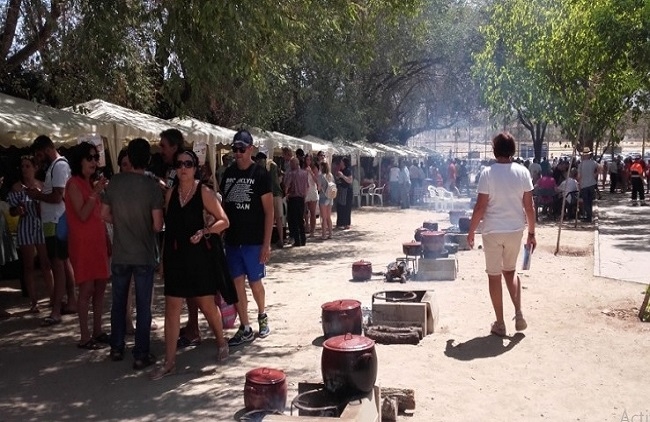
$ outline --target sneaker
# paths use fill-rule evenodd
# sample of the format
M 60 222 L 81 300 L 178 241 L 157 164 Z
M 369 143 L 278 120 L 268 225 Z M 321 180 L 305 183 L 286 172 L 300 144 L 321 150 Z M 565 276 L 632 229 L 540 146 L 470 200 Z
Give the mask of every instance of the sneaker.
M 268 316 L 265 314 L 263 314 L 258 317 L 259 331 L 259 338 L 263 338 L 267 337 L 270 333 L 270 329 L 268 323 Z
M 247 330 L 241 325 L 238 330 L 233 337 L 228 340 L 228 346 L 237 346 L 246 343 L 254 341 L 254 334 L 252 329 Z

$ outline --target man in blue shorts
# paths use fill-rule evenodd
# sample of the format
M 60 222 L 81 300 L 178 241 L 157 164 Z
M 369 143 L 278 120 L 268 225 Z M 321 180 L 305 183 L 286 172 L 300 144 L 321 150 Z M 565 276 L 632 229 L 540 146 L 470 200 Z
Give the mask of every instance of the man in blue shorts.
M 271 241 L 274 219 L 274 210 L 271 178 L 266 168 L 255 163 L 252 158 L 253 146 L 253 139 L 249 131 L 241 130 L 234 135 L 232 147 L 235 163 L 225 170 L 220 186 L 223 197 L 222 205 L 231 223 L 225 234 L 226 255 L 230 272 L 233 278 L 239 300 L 236 305 L 240 323 L 238 331 L 229 341 L 229 346 L 237 346 L 254 340 L 254 334 L 249 322 L 245 283 L 247 277 L 258 311 L 259 336 L 263 338 L 271 334 L 265 309 L 265 292 L 262 279 L 265 275 L 265 266 L 269 259 L 271 251 Z

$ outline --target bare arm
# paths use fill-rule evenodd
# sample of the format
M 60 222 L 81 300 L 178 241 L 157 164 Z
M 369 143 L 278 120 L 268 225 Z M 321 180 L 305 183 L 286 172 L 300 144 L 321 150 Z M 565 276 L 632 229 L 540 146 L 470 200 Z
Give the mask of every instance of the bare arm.
M 535 213 L 535 209 L 533 203 L 533 198 L 532 191 L 524 192 L 523 199 L 523 206 L 526 216 L 528 228 L 528 232 L 526 244 L 531 246 L 531 252 L 536 248 L 535 229 L 536 218 Z
M 27 195 L 32 199 L 52 204 L 57 204 L 62 202 L 63 200 L 65 188 L 59 187 L 54 187 L 51 193 L 47 194 L 42 193 L 39 189 L 32 188 L 26 190 Z
M 488 204 L 489 200 L 489 195 L 485 194 L 479 193 L 477 199 L 472 215 L 469 228 L 467 238 L 468 244 L 472 249 L 474 246 L 475 232 L 480 222 L 483 218 L 487 209 Z
M 201 192 L 204 208 L 213 218 L 210 225 L 197 231 L 190 240 L 195 244 L 199 242 L 203 236 L 213 234 L 219 235 L 229 227 L 229 220 L 217 198 L 215 192 L 206 186 L 204 184 L 201 188 Z
M 93 210 L 97 204 L 97 192 L 93 192 L 88 198 L 84 200 L 81 192 L 75 183 L 70 183 L 68 190 L 68 199 L 74 211 L 81 221 L 84 222 L 88 220 Z
M 157 233 L 161 231 L 162 231 L 163 225 L 164 220 L 163 211 L 162 209 L 154 209 L 152 211 L 153 227 L 153 231 Z
M 112 224 L 113 222 L 113 218 L 110 206 L 106 204 L 102 204 L 101 211 L 101 216 L 104 222 Z
M 261 199 L 264 212 L 264 236 L 261 254 L 260 255 L 260 262 L 265 264 L 270 257 L 271 245 L 270 247 L 274 220 L 274 216 L 273 197 L 271 192 L 262 195 Z

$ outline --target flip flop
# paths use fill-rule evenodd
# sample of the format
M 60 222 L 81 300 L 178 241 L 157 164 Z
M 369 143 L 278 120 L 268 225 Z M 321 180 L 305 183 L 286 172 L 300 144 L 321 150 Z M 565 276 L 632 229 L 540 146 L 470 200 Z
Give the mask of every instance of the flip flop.
M 47 327 L 56 325 L 61 323 L 61 319 L 56 319 L 51 316 L 50 316 L 43 318 L 43 320 L 41 322 L 41 326 L 43 327 Z
M 174 364 L 172 367 L 166 369 L 164 365 L 159 368 L 155 370 L 150 373 L 150 380 L 155 381 L 167 376 L 175 374 L 176 368 Z
M 103 348 L 104 346 L 93 339 L 92 338 L 87 341 L 88 342 L 77 344 L 77 348 L 88 350 L 98 350 Z

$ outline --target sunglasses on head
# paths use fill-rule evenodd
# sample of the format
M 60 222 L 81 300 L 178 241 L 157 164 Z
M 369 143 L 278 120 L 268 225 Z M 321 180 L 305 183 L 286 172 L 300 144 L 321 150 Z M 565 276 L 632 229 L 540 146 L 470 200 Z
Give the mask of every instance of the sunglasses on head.
M 175 162 L 175 168 L 179 169 L 182 167 L 188 168 L 189 169 L 194 167 L 194 161 L 190 160 L 179 160 Z
M 88 161 L 93 161 L 93 160 L 97 162 L 100 160 L 100 155 L 98 154 L 90 154 L 84 158 Z
M 233 145 L 232 147 L 232 151 L 236 153 L 244 153 L 247 149 L 247 147 L 243 146 L 237 146 Z

